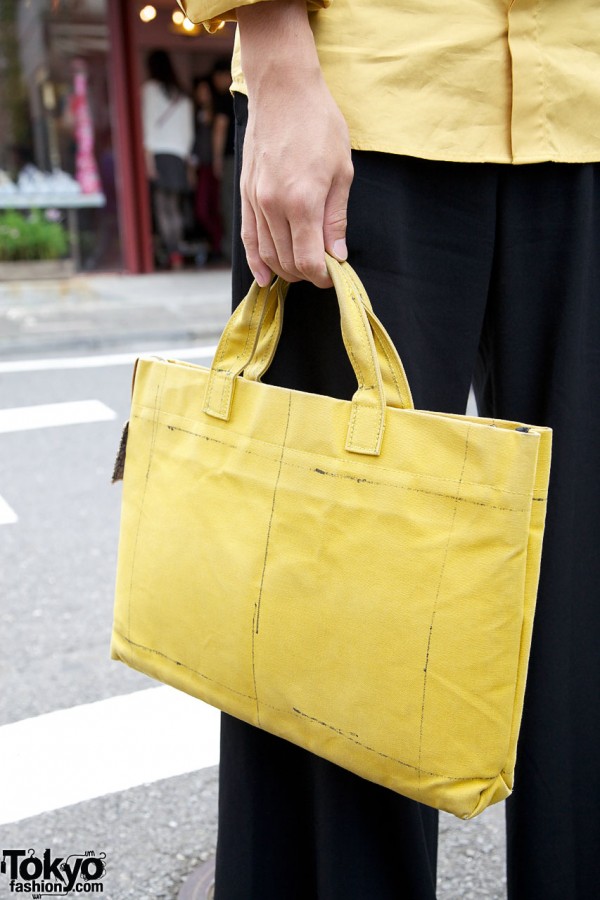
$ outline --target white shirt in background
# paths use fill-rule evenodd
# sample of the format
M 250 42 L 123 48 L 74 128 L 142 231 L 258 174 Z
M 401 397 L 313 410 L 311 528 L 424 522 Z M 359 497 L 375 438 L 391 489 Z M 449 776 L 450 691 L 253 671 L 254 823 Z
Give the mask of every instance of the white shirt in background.
M 187 160 L 191 152 L 194 140 L 193 106 L 191 100 L 183 94 L 171 99 L 158 82 L 150 79 L 142 87 L 142 118 L 145 149 L 153 153 L 170 153 Z

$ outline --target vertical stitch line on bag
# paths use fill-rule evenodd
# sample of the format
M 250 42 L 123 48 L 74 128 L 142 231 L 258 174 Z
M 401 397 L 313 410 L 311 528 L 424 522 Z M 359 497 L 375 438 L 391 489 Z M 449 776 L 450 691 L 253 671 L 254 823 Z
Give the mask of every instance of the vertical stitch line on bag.
M 252 628 L 252 670 L 257 716 L 257 723 L 260 724 L 260 713 L 256 679 L 255 652 L 255 641 L 259 631 L 260 610 L 262 598 L 269 551 L 269 545 L 274 514 L 277 491 L 283 466 L 283 460 L 290 420 L 292 399 L 292 392 L 290 391 L 288 397 L 288 410 L 286 424 L 282 444 L 278 470 L 274 487 L 270 517 L 268 526 L 264 557 L 258 596 L 255 604 Z
M 148 462 L 144 484 L 144 488 L 140 505 L 139 515 L 132 557 L 130 582 L 129 586 L 128 611 L 127 638 L 130 639 L 131 631 L 132 592 L 140 531 L 143 512 L 148 487 L 150 470 L 158 431 L 158 414 L 162 392 L 167 373 L 167 367 L 165 364 L 163 376 L 158 385 L 156 391 L 154 407 L 154 414 L 152 424 L 152 432 Z
M 461 472 L 456 491 L 454 508 L 438 582 L 436 594 L 433 605 L 429 629 L 424 669 L 419 741 L 418 759 L 419 789 L 421 778 L 421 767 L 426 693 L 432 636 L 437 607 L 444 575 L 458 508 L 459 496 L 466 466 L 471 427 L 469 424 L 466 436 L 464 455 Z

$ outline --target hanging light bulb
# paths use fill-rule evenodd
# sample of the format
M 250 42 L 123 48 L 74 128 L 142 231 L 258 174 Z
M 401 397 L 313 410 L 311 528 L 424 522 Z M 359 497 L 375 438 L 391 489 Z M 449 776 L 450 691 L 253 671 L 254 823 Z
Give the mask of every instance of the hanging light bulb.
M 181 10 L 174 10 L 171 14 L 172 25 L 171 26 L 171 31 L 177 34 L 185 36 L 196 36 L 201 34 L 202 32 L 201 26 L 192 22 Z
M 139 16 L 143 23 L 148 23 L 155 19 L 157 15 L 157 11 L 155 7 L 149 4 L 140 9 Z

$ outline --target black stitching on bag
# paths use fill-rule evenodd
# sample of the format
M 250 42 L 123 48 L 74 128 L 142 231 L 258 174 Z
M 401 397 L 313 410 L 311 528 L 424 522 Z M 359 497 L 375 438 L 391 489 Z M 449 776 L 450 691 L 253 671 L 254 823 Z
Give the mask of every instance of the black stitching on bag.
M 424 494 L 429 496 L 456 501 L 495 510 L 522 513 L 526 512 L 526 508 L 516 508 L 498 505 L 463 497 L 457 497 L 453 494 L 446 494 L 422 488 L 416 488 L 391 482 L 377 481 L 347 474 L 334 473 L 308 466 L 303 466 L 297 463 L 293 463 L 284 459 L 282 465 L 308 472 L 312 471 L 329 477 L 350 480 L 375 486 L 387 487 L 408 492 Z M 178 431 L 207 441 L 212 442 L 264 459 L 263 455 L 255 451 L 222 441 L 216 438 L 164 423 L 158 423 L 170 431 Z M 464 484 L 479 486 L 477 482 L 464 482 Z M 457 484 L 449 479 L 442 479 L 450 483 Z M 543 502 L 546 498 L 534 498 Z M 141 418 L 135 414 L 132 418 Z M 529 495 L 516 495 L 527 497 Z M 274 444 L 268 446 L 278 446 Z
M 465 448 L 460 478 L 456 494 L 453 515 L 449 530 L 438 582 L 438 585 L 432 608 L 424 667 L 422 701 L 419 738 L 419 777 L 421 772 L 421 765 L 423 738 L 425 706 L 427 682 L 432 637 L 435 618 L 437 610 L 437 606 L 447 562 L 449 549 L 457 514 L 460 488 L 466 465 L 471 427 L 467 431 L 465 442 Z
M 162 422 L 158 423 L 172 430 L 178 430 L 191 435 L 208 440 L 212 440 L 216 443 L 221 443 L 234 449 L 242 449 L 236 444 L 228 444 L 213 437 Z M 264 439 L 252 436 L 251 439 L 247 436 L 234 431 L 230 424 L 228 424 L 228 430 L 231 434 L 241 438 L 251 440 L 255 443 L 280 449 L 278 445 Z M 455 485 L 458 483 L 457 479 L 423 473 L 420 473 L 417 477 L 425 479 L 434 479 L 440 482 L 445 482 Z M 410 475 L 415 474 L 402 469 L 385 466 L 378 461 L 377 466 L 378 470 L 395 474 L 399 472 L 403 472 Z M 331 457 L 318 453 L 296 448 L 289 448 L 295 453 L 306 455 L 313 457 L 319 456 L 330 461 Z M 502 494 L 510 495 L 527 499 L 531 496 L 529 492 L 515 491 L 503 487 Z M 167 415 L 175 417 L 182 421 L 189 422 L 196 425 L 198 420 L 176 413 L 167 413 Z M 480 487 L 483 485 L 479 482 L 462 480 L 464 485 Z M 139 409 L 153 410 L 153 408 L 138 402 L 134 406 Z M 548 499 L 545 497 L 533 497 L 532 499 L 544 502 Z M 131 413 L 131 418 L 136 418 L 143 419 L 146 417 Z M 244 451 L 258 456 L 262 455 L 254 451 Z M 350 465 L 355 461 L 348 457 L 347 464 Z M 524 509 L 515 509 L 514 511 L 524 512 Z M 468 428 L 472 428 L 472 423 L 467 423 Z M 502 509 L 505 507 L 494 507 Z M 380 484 L 387 484 L 384 481 Z M 336 461 L 338 457 L 333 457 Z
M 451 776 L 441 773 L 425 770 L 383 752 L 377 750 L 358 740 L 358 735 L 352 732 L 346 732 L 339 728 L 322 721 L 315 717 L 309 715 L 294 707 L 291 710 L 296 714 L 328 729 L 331 730 L 360 747 L 411 770 L 416 771 L 422 774 L 440 778 L 450 781 L 464 781 L 466 777 L 470 780 L 495 780 L 498 776 L 498 774 L 482 776 Z M 275 707 L 271 707 L 276 711 L 286 712 Z
M 232 688 L 228 685 L 222 683 L 156 649 L 134 641 L 119 632 L 115 632 L 125 641 L 132 646 L 161 657 L 181 668 L 185 669 L 202 678 L 236 695 L 248 700 L 255 701 L 257 698 Z M 330 725 L 293 707 L 292 712 L 313 722 L 336 732 L 342 737 L 375 754 L 405 767 L 418 771 L 418 767 L 377 750 L 357 740 L 358 736 L 351 732 L 346 732 L 334 726 Z M 467 778 L 471 780 L 493 781 L 502 773 L 503 769 L 498 775 L 452 776 L 437 772 L 423 771 L 423 774 L 444 779 L 448 781 L 463 781 Z M 260 705 L 273 711 L 288 715 L 290 710 L 281 708 L 263 701 Z
M 305 713 L 293 706 L 292 711 L 298 715 L 311 721 L 321 725 L 335 732 L 344 737 L 353 738 L 358 739 L 358 734 L 351 732 L 345 732 L 341 729 L 335 726 L 329 724 Z
M 222 683 L 191 667 L 169 656 L 163 652 L 134 641 L 130 638 L 115 630 L 116 633 L 131 646 L 147 651 L 163 658 L 173 663 L 179 667 L 183 668 L 225 689 L 230 692 L 249 700 L 254 701 L 255 697 L 236 690 L 227 685 Z
M 267 564 L 272 525 L 275 508 L 276 497 L 283 464 L 283 458 L 285 450 L 285 446 L 289 425 L 291 413 L 292 393 L 289 391 L 288 400 L 288 412 L 285 430 L 281 446 L 281 452 L 278 470 L 274 487 L 271 510 L 266 538 L 264 559 L 258 596 L 255 604 L 252 628 L 252 669 L 255 694 L 258 724 L 260 725 L 260 712 L 256 680 L 255 653 L 255 641 L 259 631 L 260 610 Z

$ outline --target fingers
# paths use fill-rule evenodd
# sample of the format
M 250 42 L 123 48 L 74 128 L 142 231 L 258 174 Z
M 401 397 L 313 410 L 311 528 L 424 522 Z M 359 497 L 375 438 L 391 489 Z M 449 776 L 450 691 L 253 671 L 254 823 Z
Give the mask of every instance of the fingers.
M 323 239 L 322 219 L 316 215 L 314 210 L 285 209 L 277 203 L 263 196 L 252 203 L 244 189 L 242 195 L 242 237 L 249 266 L 258 284 L 263 286 L 269 282 L 272 272 L 291 282 L 309 280 L 323 288 L 331 284 L 324 262 L 325 254 Z
M 311 282 L 321 288 L 331 287 L 331 281 L 325 263 L 325 248 L 323 238 L 323 222 L 322 213 L 316 218 L 297 216 L 289 223 L 290 233 L 292 237 L 294 260 L 297 271 L 301 273 L 301 278 Z
M 340 261 L 345 261 L 348 255 L 346 241 L 348 196 L 353 177 L 353 167 L 349 160 L 347 167 L 341 171 L 333 183 L 325 204 L 323 226 L 323 238 L 326 251 Z
M 322 209 L 325 201 L 319 201 L 318 196 L 309 201 L 306 195 L 287 195 L 280 207 L 276 202 L 265 204 L 266 213 L 264 221 L 270 237 L 265 236 L 265 246 L 277 256 L 269 262 L 275 270 L 288 280 L 308 280 L 320 287 L 327 287 L 331 285 L 325 264 L 325 253 L 323 240 Z
M 262 287 L 266 286 L 270 282 L 272 275 L 271 269 L 260 257 L 258 233 L 256 218 L 253 209 L 243 190 L 242 192 L 241 204 L 242 216 L 242 220 L 241 235 L 247 257 L 248 265 L 257 283 Z
M 259 117 L 254 128 L 249 123 L 245 138 L 241 183 L 242 205 L 242 237 L 250 268 L 259 284 L 267 284 L 273 272 L 289 281 L 307 280 L 322 288 L 332 286 L 326 267 L 326 251 L 341 261 L 346 259 L 346 222 L 348 198 L 353 173 L 347 127 L 337 108 L 330 103 L 322 115 L 316 117 L 302 106 L 289 127 L 273 126 Z M 285 145 L 273 139 L 272 134 L 280 131 L 287 136 Z M 298 128 L 298 122 L 305 123 L 303 128 Z
M 246 251 L 249 267 L 260 286 L 268 283 L 272 271 L 288 281 L 308 280 L 320 288 L 331 287 L 331 282 L 325 264 L 325 249 L 339 260 L 346 260 L 347 254 L 345 242 L 347 203 L 350 179 L 341 177 L 334 182 L 329 193 L 321 200 L 317 197 L 309 201 L 308 195 L 285 198 L 281 204 L 268 197 L 256 198 L 253 203 L 244 192 L 242 199 L 242 238 Z
M 255 213 L 257 224 L 259 255 L 262 261 L 276 274 L 291 282 L 302 280 L 304 276 L 298 271 L 295 265 L 292 241 L 289 225 L 285 216 L 278 212 L 272 213 L 268 217 L 259 208 Z

